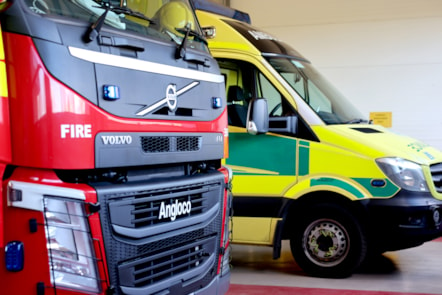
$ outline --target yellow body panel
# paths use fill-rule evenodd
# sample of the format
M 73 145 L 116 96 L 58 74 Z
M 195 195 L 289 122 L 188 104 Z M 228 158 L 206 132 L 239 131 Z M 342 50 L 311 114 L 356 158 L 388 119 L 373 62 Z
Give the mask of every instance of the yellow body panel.
M 257 135 L 248 134 L 245 127 L 229 126 L 229 158 L 225 162 L 234 172 L 233 183 L 234 209 L 235 211 L 235 198 L 241 198 L 243 212 L 248 210 L 245 204 L 267 199 L 271 205 L 281 201 L 281 211 L 275 210 L 270 215 L 254 216 L 234 216 L 233 221 L 233 242 L 266 245 L 273 245 L 278 221 L 283 220 L 280 215 L 285 204 L 290 201 L 314 195 L 318 191 L 323 195 L 329 193 L 351 201 L 375 199 L 391 199 L 402 190 L 379 167 L 375 160 L 386 157 L 399 158 L 416 163 L 421 166 L 432 197 L 442 201 L 442 193 L 438 193 L 433 183 L 430 166 L 442 162 L 441 152 L 414 139 L 392 133 L 386 128 L 370 124 L 327 124 L 313 120 L 315 124 L 306 124 L 316 138 L 314 139 L 269 132 L 265 134 Z M 232 86 L 245 86 L 250 78 L 245 75 L 243 65 L 248 66 L 265 78 L 268 84 L 274 87 L 273 92 L 285 99 L 288 105 L 302 117 L 306 109 L 313 111 L 310 107 L 303 107 L 297 94 L 275 70 L 252 42 L 228 24 L 228 18 L 197 10 L 197 15 L 202 26 L 214 26 L 216 30 L 216 38 L 208 40 L 211 53 L 220 63 L 221 72 L 226 78 L 226 91 Z M 232 102 L 242 106 L 243 102 Z M 256 95 L 248 98 L 265 97 Z M 269 104 L 269 110 L 276 106 Z
M 219 17 L 214 14 L 197 10 L 196 14 L 199 21 L 202 26 L 216 26 L 216 39 L 209 39 L 210 46 L 214 48 L 221 49 L 226 49 L 230 51 L 236 51 L 240 53 L 245 52 L 249 52 L 258 56 L 260 53 L 253 45 L 247 42 L 244 42 L 244 38 L 237 32 L 233 30 L 229 29 L 228 25 L 223 22 Z
M 273 245 L 273 238 L 276 224 L 279 219 L 269 218 L 236 217 L 233 217 L 231 232 L 232 230 L 232 239 L 235 243 L 246 244 L 269 245 Z

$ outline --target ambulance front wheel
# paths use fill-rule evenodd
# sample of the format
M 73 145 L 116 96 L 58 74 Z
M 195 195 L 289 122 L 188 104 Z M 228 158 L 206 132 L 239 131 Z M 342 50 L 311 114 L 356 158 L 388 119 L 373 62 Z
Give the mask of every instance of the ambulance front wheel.
M 296 262 L 307 274 L 318 277 L 339 278 L 349 277 L 361 263 L 364 259 L 367 251 L 367 243 L 365 235 L 359 221 L 347 210 L 339 206 L 332 204 L 319 204 L 308 209 L 306 216 L 294 226 L 295 230 L 293 235 L 290 240 L 290 245 L 292 253 Z

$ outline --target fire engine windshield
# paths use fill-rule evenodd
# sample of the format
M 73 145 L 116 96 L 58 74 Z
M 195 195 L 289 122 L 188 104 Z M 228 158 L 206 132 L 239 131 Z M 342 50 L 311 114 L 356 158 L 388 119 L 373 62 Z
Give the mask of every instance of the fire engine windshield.
M 276 57 L 265 57 L 272 66 L 281 76 L 318 115 L 326 124 L 345 124 L 368 123 L 368 120 L 364 119 L 360 112 L 338 91 L 308 62 L 284 57 Z
M 59 17 L 75 19 L 83 22 L 84 21 L 89 23 L 91 28 L 98 34 L 101 29 L 107 26 L 109 27 L 155 38 L 172 41 L 180 45 L 185 38 L 186 45 L 199 49 L 207 51 L 206 41 L 202 36 L 200 28 L 193 10 L 188 0 L 94 0 L 25 0 L 29 9 L 36 13 L 50 17 Z

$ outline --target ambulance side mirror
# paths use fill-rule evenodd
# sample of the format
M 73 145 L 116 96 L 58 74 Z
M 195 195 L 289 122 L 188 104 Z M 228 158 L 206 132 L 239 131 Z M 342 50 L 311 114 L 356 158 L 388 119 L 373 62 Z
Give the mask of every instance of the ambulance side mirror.
M 216 37 L 216 27 L 214 26 L 209 26 L 207 27 L 203 27 L 201 28 L 204 36 L 207 39 L 212 39 Z
M 269 122 L 268 107 L 267 100 L 263 98 L 253 98 L 249 103 L 246 126 L 248 133 L 253 134 L 253 135 L 267 133 L 269 128 Z

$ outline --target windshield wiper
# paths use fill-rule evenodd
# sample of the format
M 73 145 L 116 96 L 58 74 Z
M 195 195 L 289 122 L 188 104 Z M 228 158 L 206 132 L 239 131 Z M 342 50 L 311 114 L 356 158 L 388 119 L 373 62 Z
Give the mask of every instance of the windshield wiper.
M 136 17 L 147 21 L 151 24 L 155 24 L 155 21 L 152 19 L 146 16 L 140 12 L 131 10 L 130 8 L 124 7 L 111 7 L 111 11 L 112 11 L 118 14 L 123 14 Z
M 176 29 L 179 33 L 184 34 L 184 36 L 181 43 L 177 48 L 176 53 L 175 55 L 176 59 L 183 58 L 186 56 L 186 45 L 188 37 L 191 36 L 195 38 L 197 40 L 202 42 L 206 45 L 208 45 L 207 40 L 202 35 L 195 31 L 191 29 L 190 23 L 188 23 L 185 27 L 181 28 L 176 28 Z
M 90 42 L 94 40 L 98 35 L 109 11 L 115 12 L 117 14 L 123 14 L 133 16 L 147 21 L 152 24 L 156 23 L 153 20 L 147 17 L 143 14 L 139 12 L 134 11 L 126 7 L 115 7 L 111 5 L 111 4 L 107 2 L 103 2 L 100 6 L 95 6 L 95 7 L 104 9 L 104 12 L 100 16 L 88 29 L 85 36 L 85 41 Z
M 94 40 L 98 35 L 104 22 L 108 12 L 109 12 L 111 6 L 108 4 L 104 4 L 100 7 L 104 8 L 104 11 L 96 21 L 89 27 L 87 33 L 86 31 L 85 40 L 86 42 L 90 42 Z

